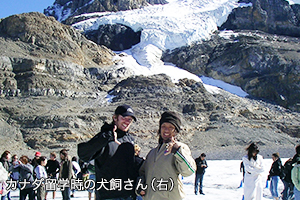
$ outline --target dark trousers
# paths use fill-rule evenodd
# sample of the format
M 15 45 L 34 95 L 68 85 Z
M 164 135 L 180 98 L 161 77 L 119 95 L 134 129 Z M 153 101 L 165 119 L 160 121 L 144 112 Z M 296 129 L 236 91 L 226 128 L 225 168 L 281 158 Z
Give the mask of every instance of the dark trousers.
M 200 174 L 196 173 L 195 180 L 195 194 L 197 194 L 199 189 L 200 189 L 200 193 L 204 192 L 203 191 L 202 189 L 203 187 L 203 179 L 204 173 L 202 173 Z
M 29 188 L 21 190 L 20 191 L 20 200 L 25 200 L 28 194 L 29 197 L 29 200 L 35 200 L 35 190 L 34 192 L 33 188 Z
M 281 193 L 283 193 L 282 200 L 287 200 L 292 197 L 294 196 L 294 187 L 293 183 L 287 182 L 283 180 L 284 188 L 283 192 Z
M 62 192 L 62 194 L 63 200 L 70 200 L 70 188 L 66 187 Z
M 1 200 L 5 200 L 7 198 L 9 200 L 11 200 L 10 190 L 7 194 L 1 197 Z

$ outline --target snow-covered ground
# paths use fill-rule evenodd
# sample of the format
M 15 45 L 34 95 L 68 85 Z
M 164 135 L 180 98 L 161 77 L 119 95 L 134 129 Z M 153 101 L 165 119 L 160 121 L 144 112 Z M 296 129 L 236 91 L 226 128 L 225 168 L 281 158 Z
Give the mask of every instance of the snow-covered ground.
M 210 160 L 207 156 L 208 169 L 207 167 L 206 172 L 204 178 L 204 185 L 203 190 L 206 195 L 194 195 L 194 175 L 188 177 L 184 177 L 182 180 L 184 184 L 184 190 L 186 194 L 185 200 L 194 200 L 198 199 L 207 200 L 242 200 L 243 190 L 240 186 L 242 178 L 242 174 L 240 171 L 240 166 L 241 160 Z M 263 175 L 263 183 L 267 186 L 266 182 L 269 170 L 272 164 L 272 159 L 264 159 L 264 163 L 265 171 Z M 88 200 L 88 191 L 76 191 L 73 200 Z M 271 194 L 268 188 L 265 188 L 263 192 L 264 197 L 263 200 L 272 199 Z M 13 200 L 17 200 L 19 195 L 19 191 L 13 191 L 12 194 Z M 283 188 L 283 184 L 280 180 L 279 185 L 279 192 L 282 192 Z M 56 191 L 56 199 L 61 199 L 61 193 Z M 50 192 L 47 199 L 52 199 L 52 193 Z M 287 159 L 282 159 L 283 164 Z
M 286 0 L 288 1 L 290 5 L 295 4 L 300 4 L 300 0 Z

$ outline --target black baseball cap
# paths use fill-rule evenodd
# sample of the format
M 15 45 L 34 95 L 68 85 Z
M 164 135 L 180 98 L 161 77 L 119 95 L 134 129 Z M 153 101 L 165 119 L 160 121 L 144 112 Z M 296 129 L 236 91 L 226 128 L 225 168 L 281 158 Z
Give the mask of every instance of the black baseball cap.
M 126 104 L 122 105 L 121 105 L 116 108 L 115 113 L 117 115 L 122 115 L 123 117 L 130 116 L 135 120 L 133 121 L 137 121 L 135 115 L 134 117 L 134 112 L 132 108 L 128 105 L 124 105 Z

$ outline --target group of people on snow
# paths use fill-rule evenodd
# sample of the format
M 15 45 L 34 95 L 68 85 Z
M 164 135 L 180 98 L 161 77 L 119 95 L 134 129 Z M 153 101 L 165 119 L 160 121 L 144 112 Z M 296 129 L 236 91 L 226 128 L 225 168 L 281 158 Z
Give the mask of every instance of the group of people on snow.
M 135 152 L 134 144 L 134 140 L 128 131 L 133 121 L 137 121 L 133 109 L 127 105 L 122 105 L 117 107 L 110 123 L 105 123 L 102 127 L 100 132 L 89 141 L 78 144 L 78 155 L 80 159 L 86 162 L 93 160 L 95 164 L 96 184 L 97 191 L 95 191 L 97 200 L 112 199 L 132 200 L 143 197 L 143 199 L 184 199 L 183 185 L 179 176 L 190 176 L 195 172 L 196 168 L 195 161 L 192 156 L 189 147 L 185 144 L 176 140 L 176 135 L 180 132 L 181 122 L 180 116 L 176 113 L 171 111 L 167 111 L 162 114 L 159 123 L 158 138 L 159 136 L 157 147 L 151 150 L 148 154 L 145 159 L 141 159 Z M 109 183 L 117 179 L 121 182 L 121 187 L 117 189 L 111 189 Z
M 272 158 L 273 162 L 268 174 L 267 181 L 270 181 L 270 185 L 269 188 L 273 199 L 276 200 L 282 199 L 283 200 L 292 200 L 290 199 L 300 200 L 300 144 L 295 147 L 296 153 L 293 158 L 289 158 L 283 165 L 280 158 L 279 153 L 273 153 Z M 259 149 L 256 143 L 251 143 L 247 148 L 247 154 L 242 158 L 242 162 L 244 189 L 244 200 L 261 200 L 263 197 L 263 188 L 264 188 L 262 175 L 264 171 L 263 157 L 259 153 Z M 279 192 L 278 187 L 279 181 L 283 181 L 284 188 L 282 192 Z
M 75 178 L 75 172 L 81 175 L 80 179 L 87 181 L 94 179 L 94 185 L 93 189 L 88 190 L 90 200 L 94 192 L 96 200 L 110 199 L 123 200 L 148 199 L 184 199 L 183 185 L 179 176 L 191 176 L 197 169 L 196 163 L 191 154 L 189 147 L 185 144 L 176 140 L 176 135 L 180 132 L 181 126 L 181 119 L 178 113 L 170 111 L 163 112 L 159 121 L 158 140 L 157 147 L 151 150 L 145 158 L 140 157 L 139 153 L 141 149 L 134 141 L 132 135 L 128 132 L 131 125 L 136 119 L 133 109 L 127 105 L 120 105 L 115 109 L 111 123 L 106 123 L 101 127 L 101 131 L 97 134 L 89 141 L 78 144 L 77 152 L 81 166 L 78 171 L 74 168 L 74 164 L 66 149 L 60 150 L 60 163 L 56 160 L 56 167 L 48 165 L 55 155 L 51 154 L 49 160 L 39 152 L 37 152 L 34 159 L 30 160 L 27 156 L 22 156 L 19 160 L 16 156 L 15 161 L 10 161 L 11 157 L 10 152 L 5 152 L 3 156 L 3 165 L 0 164 L 0 174 L 3 167 L 5 173 L 1 182 L 5 188 L 7 178 L 20 181 L 24 180 L 29 183 L 25 188 L 20 188 L 20 200 L 25 200 L 28 195 L 29 200 L 38 199 L 44 200 L 47 196 L 47 188 L 39 186 L 38 190 L 34 190 L 32 183 L 43 178 L 47 180 L 48 178 L 71 180 Z M 69 200 L 72 195 L 70 188 L 66 187 L 62 192 L 62 200 Z M 10 199 L 10 194 L 3 192 L 2 199 Z M 55 197 L 55 191 L 53 191 L 53 200 Z
M 46 191 L 45 184 L 42 180 L 51 179 L 55 180 L 59 178 L 69 180 L 76 177 L 76 176 L 81 170 L 80 166 L 76 161 L 76 157 L 71 158 L 68 154 L 68 150 L 62 149 L 60 152 L 60 162 L 57 160 L 55 151 L 50 153 L 50 159 L 47 159 L 47 157 L 41 155 L 41 152 L 36 152 L 34 158 L 30 159 L 27 155 L 22 155 L 19 159 L 16 154 L 12 156 L 8 150 L 4 151 L 1 157 L 0 162 L 0 188 L 1 200 L 5 200 L 6 199 L 10 200 L 11 198 L 10 192 L 13 188 L 8 189 L 8 182 L 11 183 L 10 187 L 16 182 L 16 189 L 19 189 L 20 192 L 19 197 L 20 200 L 24 200 L 28 197 L 29 200 L 46 200 L 48 191 Z M 70 190 L 63 190 L 62 193 L 63 199 L 70 199 Z M 55 190 L 51 190 L 53 193 L 53 200 L 56 194 Z M 37 188 L 35 185 L 35 183 L 39 185 Z
M 34 191 L 32 183 L 37 179 L 62 179 L 69 180 L 78 178 L 85 182 L 93 180 L 89 186 L 89 200 L 94 196 L 95 200 L 156 200 L 171 199 L 177 200 L 184 199 L 185 195 L 181 178 L 195 173 L 195 180 L 194 189 L 195 195 L 204 195 L 203 188 L 203 177 L 207 167 L 206 154 L 202 153 L 198 158 L 194 159 L 191 154 L 190 148 L 185 144 L 177 140 L 176 135 L 181 131 L 181 119 L 178 113 L 171 111 L 165 111 L 160 117 L 158 129 L 158 144 L 150 151 L 145 158 L 140 157 L 141 148 L 134 143 L 134 139 L 129 132 L 129 128 L 136 119 L 133 109 L 128 105 L 120 105 L 115 110 L 110 123 L 105 122 L 98 134 L 88 141 L 79 143 L 77 147 L 77 152 L 79 159 L 79 164 L 76 157 L 71 158 L 67 149 L 62 149 L 59 154 L 61 162 L 57 161 L 55 152 L 51 153 L 49 160 L 39 152 L 35 153 L 35 158 L 31 160 L 26 156 L 22 156 L 19 160 L 16 154 L 11 157 L 9 150 L 2 154 L 0 166 L 0 176 L 2 200 L 10 199 L 10 192 L 5 190 L 7 177 L 12 180 L 25 180 L 30 183 L 20 190 L 20 200 L 25 200 L 28 195 L 30 199 L 45 200 L 49 191 L 43 187 L 39 187 Z M 284 184 L 283 199 L 286 200 L 293 193 L 296 200 L 300 200 L 300 172 L 298 166 L 300 170 L 300 146 L 297 145 L 295 158 L 288 160 L 283 167 L 278 153 L 272 154 L 273 163 L 269 174 L 271 195 L 279 200 L 278 183 L 281 178 Z M 247 154 L 242 159 L 244 174 L 244 200 L 261 200 L 263 195 L 262 187 L 263 158 L 259 153 L 258 145 L 252 142 L 247 149 Z M 68 200 L 74 196 L 75 191 L 66 186 L 62 192 L 62 200 Z M 53 191 L 53 199 L 55 199 L 55 191 Z

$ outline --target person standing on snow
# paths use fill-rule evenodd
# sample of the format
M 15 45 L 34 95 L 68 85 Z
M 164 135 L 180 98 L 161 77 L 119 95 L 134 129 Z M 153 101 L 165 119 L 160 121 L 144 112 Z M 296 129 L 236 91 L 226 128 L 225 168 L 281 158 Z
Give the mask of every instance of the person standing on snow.
M 19 164 L 15 166 L 14 170 L 18 171 L 19 172 L 20 196 L 20 200 L 25 200 L 28 194 L 29 198 L 29 200 L 35 200 L 35 191 L 33 190 L 35 186 L 33 185 L 34 179 L 34 175 L 33 177 L 34 172 L 33 171 L 34 169 L 32 165 L 30 164 L 28 156 L 22 155 L 19 160 Z
M 72 159 L 70 155 L 68 155 L 68 150 L 66 149 L 62 149 L 60 152 L 60 157 L 61 161 L 60 166 L 59 177 L 60 179 L 64 179 L 70 181 L 72 180 L 70 179 L 75 179 L 75 175 L 73 169 Z M 62 195 L 62 199 L 65 200 L 70 200 L 70 188 L 71 187 L 68 186 L 64 187 L 62 191 L 61 190 Z
M 205 195 L 203 191 L 203 178 L 205 171 L 205 170 L 208 166 L 207 165 L 206 158 L 206 154 L 204 153 L 202 153 L 199 157 L 195 159 L 195 162 L 197 166 L 196 174 L 195 179 L 195 195 L 197 195 L 200 188 L 200 194 Z M 200 183 L 200 185 L 198 184 Z M 198 186 L 199 185 L 199 188 Z
M 263 192 L 262 173 L 264 172 L 263 161 L 263 157 L 257 153 L 259 153 L 259 151 L 258 147 L 255 143 L 251 143 L 246 149 L 248 153 L 242 158 L 245 170 L 244 183 L 244 200 L 261 200 L 263 196 Z
M 291 172 L 291 178 L 294 185 L 294 199 L 296 200 L 300 200 L 300 157 L 298 157 L 297 160 L 296 164 L 293 168 Z
M 269 170 L 268 180 L 271 180 L 270 187 L 270 191 L 272 195 L 272 197 L 276 200 L 278 200 L 279 199 L 278 184 L 279 181 L 281 177 L 280 178 L 282 167 L 282 165 L 281 160 L 279 156 L 279 153 L 273 153 L 272 156 L 273 163 L 272 164 L 270 171 Z
M 284 189 L 282 193 L 283 193 L 282 198 L 282 200 L 285 200 L 292 199 L 294 195 L 294 186 L 292 182 L 291 175 L 291 171 L 293 168 L 292 162 L 292 158 L 291 158 L 287 160 L 284 165 L 284 175 L 285 175 L 283 179 L 282 180 L 284 185 Z
M 59 173 L 60 167 L 59 161 L 56 158 L 56 154 L 55 152 L 51 152 L 50 154 L 50 158 L 47 162 L 46 169 L 48 177 L 48 178 L 53 179 L 57 179 L 57 174 Z M 53 194 L 53 199 L 55 199 L 56 193 L 55 189 L 53 192 L 52 190 Z M 46 198 L 48 192 L 46 190 Z
M 6 178 L 9 178 L 10 172 L 11 174 L 10 167 L 11 169 L 11 164 L 9 160 L 10 160 L 11 156 L 11 153 L 7 150 L 2 153 L 0 161 L 5 169 L 6 171 L 7 169 L 8 175 Z M 2 195 L 1 200 L 5 200 L 7 198 L 9 200 L 11 199 L 10 192 L 9 190 L 6 195 Z
M 48 176 L 46 171 L 45 167 L 47 163 L 47 158 L 45 156 L 41 156 L 37 161 L 38 165 L 34 170 L 37 179 L 40 180 L 43 178 L 45 180 L 46 180 Z M 45 184 L 43 183 L 37 188 L 37 192 L 36 194 L 37 200 L 44 200 L 46 199 Z
M 78 144 L 78 157 L 85 162 L 88 162 L 94 159 L 95 164 L 96 184 L 96 188 L 101 188 L 96 190 L 95 189 L 96 198 L 97 200 L 112 199 L 121 199 L 131 200 L 135 199 L 134 183 L 138 175 L 138 167 L 135 162 L 134 149 L 134 141 L 128 132 L 131 125 L 136 119 L 133 109 L 127 105 L 122 105 L 117 107 L 112 118 L 113 120 L 111 124 L 106 123 L 101 127 L 101 131 L 95 136 L 90 141 Z M 110 184 L 114 181 L 120 181 L 119 187 L 115 188 L 110 188 Z
M 74 155 L 72 158 L 72 163 L 75 176 L 76 179 L 80 179 L 79 178 L 78 176 L 81 171 L 81 169 L 78 162 L 77 163 L 77 159 Z M 71 191 L 71 195 L 72 199 L 74 197 L 75 189 L 72 189 Z
M 180 200 L 184 198 L 185 194 L 183 190 L 183 186 L 179 175 L 186 176 L 192 175 L 196 169 L 195 161 L 191 155 L 191 152 L 189 148 L 186 144 L 179 142 L 175 139 L 180 130 L 181 122 L 179 115 L 177 113 L 170 111 L 166 111 L 161 116 L 159 123 L 159 129 L 158 133 L 159 137 L 159 141 L 158 146 L 150 151 L 146 157 L 146 159 L 140 169 L 140 175 L 144 178 L 147 188 L 147 189 L 140 191 L 137 185 L 137 193 L 142 196 L 144 196 L 143 200 L 161 200 L 165 199 Z M 145 185 L 141 186 L 145 188 Z

